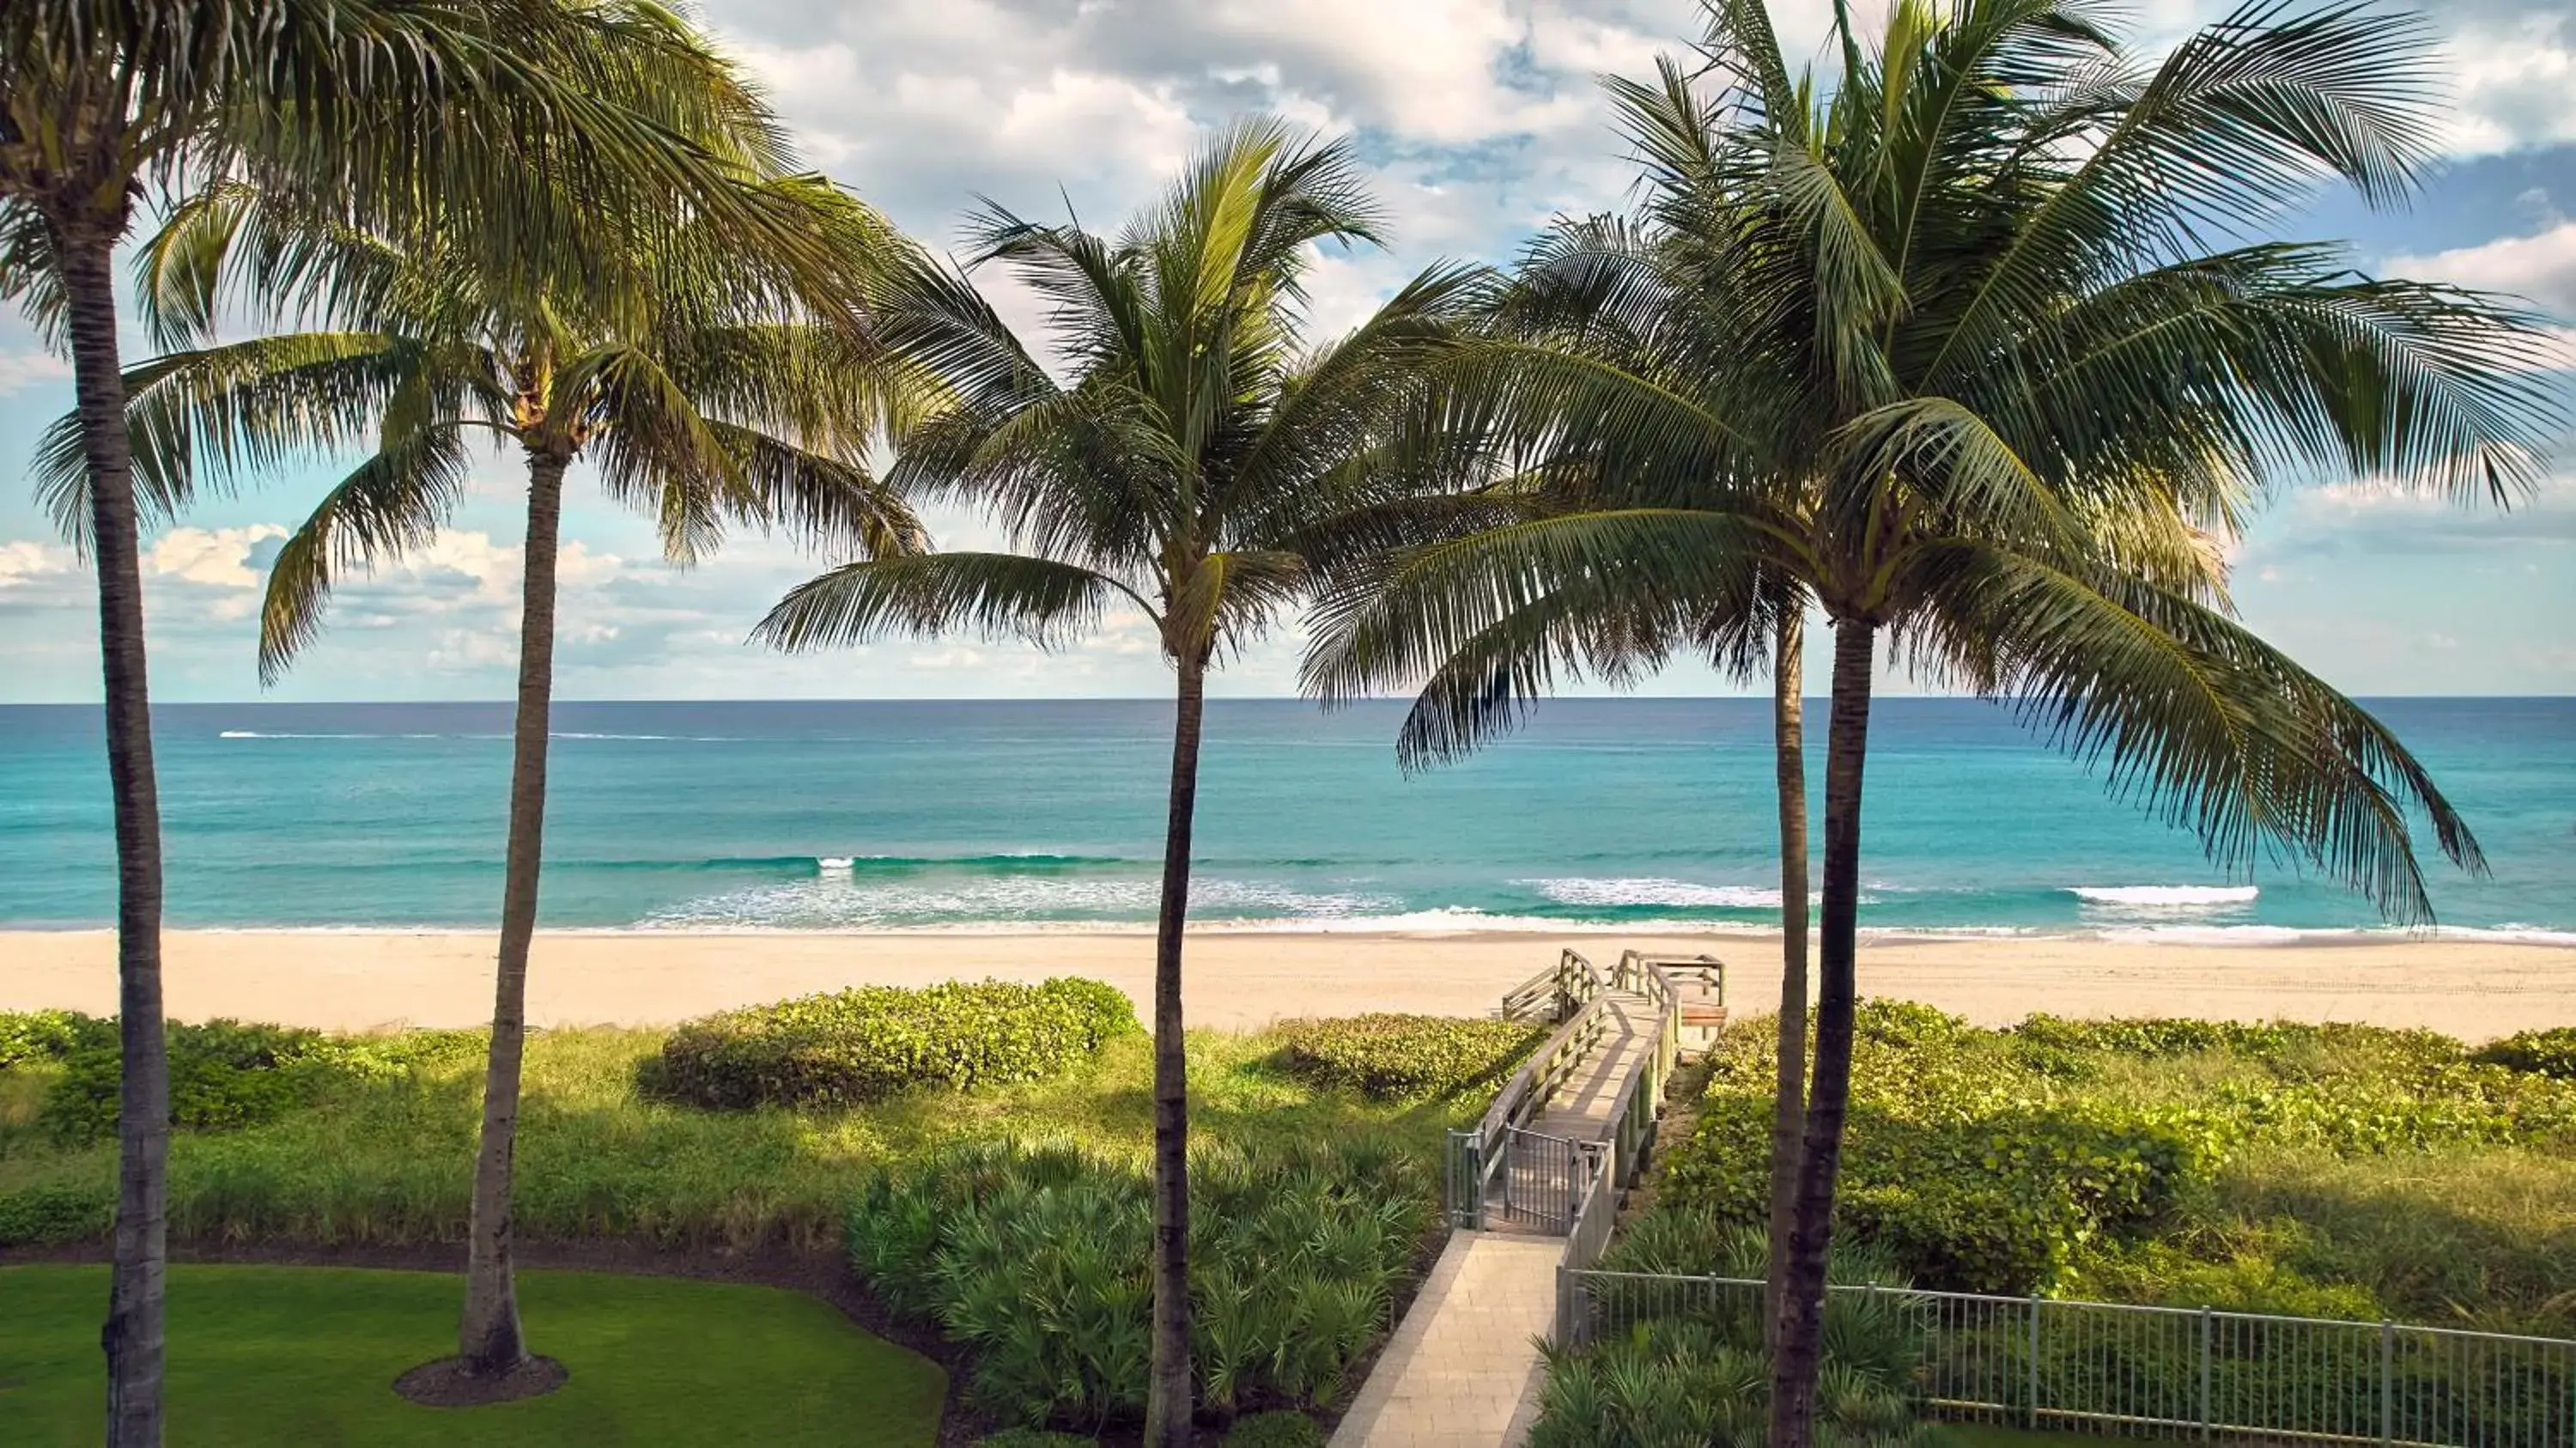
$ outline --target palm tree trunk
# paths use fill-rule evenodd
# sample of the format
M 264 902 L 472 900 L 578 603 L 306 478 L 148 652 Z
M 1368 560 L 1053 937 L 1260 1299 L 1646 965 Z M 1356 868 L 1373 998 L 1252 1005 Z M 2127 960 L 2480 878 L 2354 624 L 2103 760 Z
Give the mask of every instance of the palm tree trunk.
M 1793 1223 L 1805 1105 L 1805 1049 L 1808 1011 L 1808 827 L 1803 745 L 1803 616 L 1795 611 L 1784 618 L 1777 635 L 1774 673 L 1775 765 L 1780 844 L 1783 975 L 1777 1021 L 1777 1073 L 1772 1145 L 1766 1291 L 1765 1336 L 1775 1347 L 1786 1284 L 1786 1266 Z
M 109 1309 L 101 1339 L 108 1366 L 107 1441 L 113 1448 L 158 1448 L 162 1441 L 167 1158 L 170 1090 L 161 981 L 162 862 L 147 680 L 147 657 L 136 513 L 113 287 L 114 229 L 58 226 L 54 238 L 63 276 L 81 436 L 89 478 L 92 536 L 98 572 L 105 729 L 118 864 L 119 1006 L 121 1054 L 119 1182 Z
M 503 906 L 479 1150 L 473 1190 L 466 1303 L 460 1333 L 460 1356 L 468 1373 L 483 1377 L 506 1374 L 528 1358 L 517 1308 L 512 1256 L 514 1155 L 524 1049 L 527 964 L 538 904 L 548 756 L 562 483 L 569 461 L 558 454 L 532 454 L 523 586 L 523 614 Z
M 1192 1439 L 1193 1377 L 1190 1355 L 1191 1313 L 1188 1286 L 1189 1195 L 1187 1171 L 1188 1109 L 1182 1002 L 1183 932 L 1187 914 L 1194 813 L 1204 701 L 1205 660 L 1185 657 L 1179 663 L 1165 858 L 1157 932 L 1153 1009 L 1154 1065 L 1154 1175 L 1153 1346 L 1145 1442 L 1148 1448 L 1187 1448 Z
M 1848 619 L 1837 621 L 1825 778 L 1823 874 L 1815 1044 L 1781 1318 L 1773 1365 L 1770 1448 L 1808 1448 L 1812 1438 L 1831 1219 L 1848 1097 L 1855 1007 L 1855 959 L 1862 792 L 1872 680 L 1875 625 Z

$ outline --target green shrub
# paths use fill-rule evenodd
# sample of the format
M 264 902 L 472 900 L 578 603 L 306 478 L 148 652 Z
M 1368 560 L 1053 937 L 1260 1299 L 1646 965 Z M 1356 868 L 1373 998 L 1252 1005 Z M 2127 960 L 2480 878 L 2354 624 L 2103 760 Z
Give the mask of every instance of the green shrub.
M 31 1062 L 59 1061 L 81 1050 L 115 1046 L 117 1038 L 115 1021 L 64 1010 L 41 1010 L 30 1012 L 0 1012 L 0 1072 Z
M 312 1102 L 336 1082 L 402 1077 L 419 1068 L 480 1054 L 487 1034 L 479 1031 L 413 1031 L 387 1035 L 334 1037 L 312 1030 L 220 1019 L 199 1024 L 170 1023 L 166 1036 L 171 1082 L 171 1125 L 191 1130 L 230 1130 L 267 1122 Z M 58 1144 L 70 1146 L 113 1137 L 120 1111 L 122 1055 L 115 1022 L 61 1011 L 0 1019 L 0 1050 L 21 1049 L 21 1060 L 60 1060 L 62 1069 L 48 1082 L 36 1125 Z
M 2016 1294 L 2062 1292 L 2094 1261 L 2179 1230 L 2188 1215 L 2210 1211 L 2227 1163 L 2248 1152 L 2310 1151 L 2347 1159 L 2499 1147 L 2559 1152 L 2576 1139 L 2576 1084 L 2471 1058 L 2459 1041 L 2431 1032 L 2361 1026 L 2161 1020 L 2076 1021 L 2037 1015 L 2008 1030 L 1985 1030 L 1922 1005 L 1865 1000 L 1857 1013 L 1851 1095 L 1837 1206 L 1837 1235 L 1876 1243 L 1925 1286 Z M 1721 1038 L 1694 1135 L 1670 1154 L 1666 1185 L 1680 1203 L 1720 1224 L 1756 1225 L 1767 1217 L 1768 1131 L 1774 1079 L 1771 1032 L 1745 1029 Z M 2239 1247 L 2213 1239 L 2201 1250 L 2224 1263 Z
M 1546 1036 L 1545 1028 L 1524 1022 L 1384 1013 L 1343 1018 L 1290 1020 L 1279 1025 L 1281 1067 L 1298 1078 L 1327 1089 L 1350 1089 L 1374 1099 L 1399 1101 L 1438 1098 L 1499 1081 Z
M 1112 1037 L 1139 1029 L 1125 995 L 1101 982 L 1061 977 L 1033 985 L 996 981 L 939 984 L 918 989 L 864 987 L 719 1014 L 684 1024 L 670 1033 L 645 1083 L 655 1095 L 708 1108 L 739 1109 L 766 1105 L 845 1106 L 877 1101 L 918 1086 L 961 1088 L 1044 1078 L 1066 1072 Z
M 2377 1321 L 2390 1313 L 2369 1288 L 2360 1284 L 2321 1282 L 2274 1256 L 2254 1251 L 2215 1260 L 2202 1259 L 2164 1242 L 2147 1242 L 2098 1254 L 2085 1261 L 2079 1275 L 2067 1284 L 2070 1296 L 2267 1315 Z
M 232 1129 L 269 1121 L 311 1100 L 336 1069 L 336 1055 L 321 1032 L 217 1019 L 199 1025 L 172 1023 L 167 1029 L 171 1125 L 191 1129 Z M 120 1113 L 121 1050 L 115 1045 L 84 1047 L 65 1057 L 61 1075 L 49 1087 L 38 1124 L 58 1142 L 69 1144 L 113 1137 Z
M 2562 1080 L 2576 1081 L 2576 1026 L 2523 1032 L 2491 1042 L 2476 1051 L 2471 1059 L 2516 1071 L 2536 1074 Z
M 1274 1411 L 1250 1415 L 1235 1423 L 1224 1439 L 1224 1448 L 1325 1448 L 1326 1437 L 1318 1426 L 1305 1414 L 1288 1411 Z
M 891 1308 L 927 1317 L 976 1350 L 969 1390 L 982 1405 L 1012 1420 L 1097 1427 L 1142 1415 L 1150 1365 L 1150 1196 L 1141 1164 L 1075 1149 L 1002 1143 L 959 1146 L 871 1179 L 848 1219 L 852 1264 Z M 1353 1365 L 1389 1327 L 1394 1296 L 1436 1216 L 1436 1196 L 1421 1162 L 1387 1143 L 1366 1139 L 1249 1151 L 1217 1149 L 1195 1154 L 1192 1165 L 1193 1360 L 1200 1402 L 1218 1412 L 1328 1405 L 1338 1399 Z
M 1151 1134 L 1152 1042 L 1140 1033 L 1105 1044 L 1096 1064 L 1068 1076 L 995 1088 L 968 1099 L 924 1092 L 844 1112 L 713 1112 L 639 1097 L 638 1064 L 657 1058 L 665 1031 L 583 1027 L 540 1032 L 528 1040 L 514 1218 L 525 1239 L 557 1242 L 617 1240 L 682 1251 L 834 1250 L 843 1240 L 850 1206 L 861 1182 L 882 1164 L 918 1158 L 955 1141 L 1037 1133 L 1070 1137 L 1112 1154 L 1144 1151 Z M 334 1075 L 312 1105 L 237 1132 L 181 1131 L 171 1142 L 169 1228 L 173 1244 L 264 1243 L 309 1247 L 398 1247 L 461 1241 L 467 1229 L 481 1085 L 480 1034 L 454 1033 L 423 1047 L 412 1035 L 332 1040 L 371 1053 L 438 1056 L 391 1075 Z M 1240 1144 L 1359 1138 L 1395 1142 L 1428 1172 L 1463 1109 L 1400 1109 L 1306 1087 L 1273 1070 L 1270 1037 L 1199 1030 L 1190 1036 L 1191 1084 L 1203 1136 Z M 12 1203 L 56 1202 L 58 1190 L 101 1204 L 82 1240 L 101 1241 L 115 1175 L 114 1141 L 58 1146 L 36 1125 L 43 1098 L 61 1067 L 41 1065 L 0 1074 L 0 1252 L 15 1244 Z
M 11 1192 L 0 1192 L 0 1246 L 53 1245 L 95 1239 L 110 1231 L 115 1207 L 112 1183 L 43 1182 Z
M 1549 1344 L 1538 1417 L 1528 1437 L 1529 1448 L 1664 1448 L 1669 1445 L 1761 1443 L 1767 1429 L 1770 1365 L 1760 1343 L 1757 1311 L 1723 1323 L 1692 1319 L 1648 1319 L 1578 1350 Z M 1918 1387 L 1923 1343 L 1893 1312 L 1881 1314 L 1894 1329 L 1876 1342 L 1835 1342 L 1829 1332 L 1817 1397 L 1817 1441 L 1852 1448 L 1916 1448 L 1932 1439 Z
M 1597 1267 L 1606 1272 L 1665 1276 L 1716 1277 L 1741 1281 L 1761 1281 L 1767 1276 L 1767 1232 L 1764 1227 L 1730 1224 L 1667 1199 L 1623 1225 Z M 1826 1278 L 1835 1285 L 1911 1286 L 1893 1257 L 1876 1243 L 1845 1238 L 1831 1244 Z

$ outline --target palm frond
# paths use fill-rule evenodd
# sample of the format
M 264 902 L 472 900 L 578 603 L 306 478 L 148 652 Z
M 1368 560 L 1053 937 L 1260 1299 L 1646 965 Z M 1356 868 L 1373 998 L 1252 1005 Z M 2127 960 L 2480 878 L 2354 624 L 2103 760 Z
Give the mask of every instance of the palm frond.
M 1332 703 L 1424 679 L 1484 631 L 1540 601 L 1569 589 L 1628 600 L 1621 611 L 1638 616 L 1684 615 L 1702 619 L 1728 601 L 1755 599 L 1766 553 L 1779 545 L 1760 519 L 1717 511 L 1643 508 L 1588 511 L 1506 525 L 1408 551 L 1347 582 L 1315 609 L 1312 645 L 1300 673 L 1303 692 Z
M 461 432 L 452 426 L 427 426 L 398 435 L 347 475 L 287 539 L 272 563 L 263 599 L 258 660 L 263 687 L 278 682 L 294 657 L 319 636 L 329 595 L 339 577 L 352 569 L 370 570 L 430 543 L 463 496 L 469 463 Z
M 1151 606 L 1118 581 L 1080 566 L 1014 554 L 946 552 L 854 562 L 827 572 L 793 589 L 759 622 L 752 637 L 788 651 L 860 644 L 891 636 L 969 633 L 991 639 L 1020 639 L 1048 649 L 1065 646 L 1094 627 L 1105 609 L 1122 595 L 1153 616 Z
M 441 359 L 410 339 L 363 333 L 308 333 L 261 338 L 161 356 L 128 369 L 124 376 L 137 508 L 145 527 L 159 526 L 208 492 L 227 493 L 245 476 L 275 471 L 299 456 L 341 450 L 368 440 L 390 398 L 438 370 Z M 76 416 L 67 415 L 51 424 L 38 443 L 30 474 L 37 497 L 64 536 L 86 551 L 89 510 L 87 465 Z M 466 390 L 460 377 L 445 377 L 446 392 Z
M 2443 853 L 2467 867 L 2483 867 L 2472 834 L 2417 760 L 2363 710 L 2216 611 L 2134 582 L 2077 575 L 1991 546 L 1961 541 L 1926 549 L 1920 567 L 1942 576 L 1909 639 L 1928 663 L 2018 707 L 2054 744 L 2103 774 L 2110 790 L 2196 833 L 2215 860 L 2241 871 L 2278 852 L 2347 883 L 2401 923 L 2429 922 L 2433 910 L 2412 847 L 2408 810 L 2429 817 Z

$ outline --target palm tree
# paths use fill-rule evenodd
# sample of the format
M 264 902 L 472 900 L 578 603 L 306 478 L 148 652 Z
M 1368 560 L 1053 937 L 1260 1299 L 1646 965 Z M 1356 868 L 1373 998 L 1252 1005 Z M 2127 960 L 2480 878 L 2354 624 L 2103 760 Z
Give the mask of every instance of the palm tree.
M 2353 272 L 2339 247 L 2250 240 L 2313 184 L 2340 178 L 2376 202 L 2403 196 L 2430 156 L 2430 71 L 2420 22 L 2367 8 L 2240 10 L 2147 65 L 2102 28 L 2099 7 L 2042 0 L 1899 6 L 1875 46 L 1840 25 L 1841 79 L 1829 96 L 1790 74 L 1757 0 L 1716 4 L 1698 75 L 1666 61 L 1656 84 L 1614 89 L 1648 173 L 1654 246 L 1583 248 L 1608 345 L 1494 350 L 1486 371 L 1614 486 L 1596 508 L 1417 549 L 1387 561 L 1325 611 L 1308 678 L 1327 694 L 1428 675 L 1404 741 L 1426 755 L 1472 746 L 1561 670 L 1604 667 L 1647 611 L 1678 629 L 1748 628 L 1765 578 L 1787 579 L 1836 630 L 1827 745 L 1815 1042 L 1774 1358 L 1772 1443 L 1810 1441 L 1825 1259 L 1849 1084 L 1864 765 L 1879 638 L 1919 676 L 2010 703 L 2048 738 L 2237 870 L 2278 852 L 2348 884 L 2401 922 L 2431 918 L 2410 814 L 2457 865 L 2481 868 L 2476 842 L 2421 766 L 2377 720 L 2237 623 L 2224 595 L 2224 549 L 2261 484 L 2346 474 L 2507 503 L 2530 485 L 2558 418 L 2536 364 L 2545 346 L 2532 315 L 2493 298 Z
M 695 49 L 669 15 L 645 0 L 203 0 L 184 6 L 81 0 L 15 0 L 0 9 L 0 298 L 15 299 L 73 363 L 85 533 L 97 561 L 107 749 L 117 844 L 121 1042 L 120 1179 L 108 1322 L 108 1440 L 116 1446 L 160 1442 L 167 1080 L 159 970 L 161 866 L 142 611 L 136 510 L 115 306 L 113 256 L 149 190 L 176 198 L 215 177 L 238 177 L 317 198 L 353 222 L 413 227 L 464 201 L 491 219 L 476 264 L 507 267 L 577 236 L 593 208 L 708 200 L 787 245 L 799 240 L 774 219 L 708 192 L 733 163 L 680 140 L 660 93 L 676 59 Z
M 1489 335 L 1504 345 L 1461 351 L 1454 369 L 1464 390 L 1503 380 L 1505 394 L 1530 393 L 1499 413 L 1505 431 L 1577 465 L 1583 476 L 1628 475 L 1675 460 L 1625 451 L 1618 431 L 1598 428 L 1605 418 L 1560 415 L 1549 402 L 1548 381 L 1568 365 L 1605 363 L 1695 405 L 1726 409 L 1724 389 L 1703 396 L 1709 359 L 1723 356 L 1731 321 L 1701 287 L 1692 259 L 1723 243 L 1721 238 L 1597 219 L 1558 222 L 1533 243 L 1487 319 Z M 1699 613 L 1685 639 L 1658 623 L 1666 602 L 1647 595 L 1625 601 L 1640 607 L 1606 635 L 1592 612 L 1593 650 L 1625 653 L 1608 671 L 1616 677 L 1657 667 L 1685 642 L 1740 678 L 1756 671 L 1767 631 L 1780 857 L 1782 980 L 1775 1022 L 1775 1106 L 1772 1135 L 1766 1328 L 1776 1318 L 1793 1210 L 1804 1109 L 1809 983 L 1809 835 L 1804 742 L 1803 651 L 1808 595 L 1776 568 L 1768 597 L 1698 600 Z M 1793 494 L 1812 454 L 1812 440 L 1737 432 L 1718 456 L 1677 459 L 1686 476 L 1696 466 L 1756 467 L 1773 490 Z M 1605 83 L 1631 101 L 1649 98 L 1616 78 Z M 1681 227 L 1705 219 L 1678 216 Z
M 156 506 L 172 507 L 303 454 L 372 448 L 282 545 L 268 580 L 259 640 L 262 681 L 271 683 L 318 633 L 334 581 L 429 543 L 460 501 L 477 433 L 518 450 L 529 476 L 518 692 L 499 957 L 458 1364 L 471 1379 L 506 1382 L 529 1361 L 514 1297 L 511 1207 L 529 948 L 537 912 L 552 685 L 561 497 L 573 465 L 592 460 L 609 495 L 654 513 L 670 558 L 691 563 L 713 547 L 729 524 L 746 523 L 877 556 L 918 551 L 922 532 L 908 507 L 878 484 L 860 458 L 896 397 L 855 319 L 801 306 L 791 271 L 764 273 L 748 240 L 721 215 L 598 217 L 583 263 L 589 280 L 569 294 L 544 273 L 484 283 L 456 248 L 435 240 L 418 247 L 328 223 L 242 185 L 220 185 L 192 198 L 153 239 L 142 260 L 148 313 L 189 322 L 216 316 L 223 278 L 270 311 L 306 297 L 337 326 L 172 351 L 125 374 L 138 475 Z M 899 250 L 895 232 L 843 192 L 799 177 L 752 182 L 802 207 L 807 231 L 857 259 Z M 81 489 L 69 429 L 59 424 L 43 453 L 58 510 Z M 603 275 L 622 280 L 596 306 L 583 296 Z
M 1387 474 L 1352 465 L 1356 450 L 1421 395 L 1422 361 L 1441 346 L 1474 278 L 1467 270 L 1426 271 L 1347 338 L 1304 352 L 1303 279 L 1315 244 L 1377 242 L 1380 228 L 1346 144 L 1312 144 L 1275 121 L 1254 118 L 1222 132 L 1160 201 L 1113 239 L 990 210 L 975 223 L 976 264 L 999 259 L 1051 304 L 1051 336 L 1070 381 L 1059 383 L 961 275 L 920 266 L 889 288 L 876 310 L 887 344 L 942 381 L 956 401 L 904 437 L 888 479 L 915 497 L 965 499 L 992 513 L 1023 552 L 956 552 L 851 564 L 798 586 L 762 622 L 757 635 L 790 650 L 960 629 L 1058 646 L 1087 633 L 1110 607 L 1133 607 L 1152 621 L 1176 681 L 1176 704 L 1154 977 L 1154 1346 L 1146 1441 L 1171 1446 L 1190 1441 L 1187 1144 L 1182 962 L 1206 674 L 1304 592 L 1334 527 L 1369 528 L 1368 504 L 1386 501 Z

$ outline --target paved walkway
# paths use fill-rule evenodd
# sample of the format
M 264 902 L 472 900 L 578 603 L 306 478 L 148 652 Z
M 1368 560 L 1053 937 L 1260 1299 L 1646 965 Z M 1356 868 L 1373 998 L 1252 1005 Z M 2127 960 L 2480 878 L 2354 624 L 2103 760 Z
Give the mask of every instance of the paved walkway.
M 1501 1230 L 1456 1231 L 1331 1441 L 1330 1448 L 1518 1448 L 1534 1419 L 1544 1371 L 1535 1340 L 1554 1328 L 1557 1272 L 1567 1244 L 1562 1236 Z M 1630 1076 L 1643 1067 L 1656 1046 L 1657 1020 L 1643 995 L 1610 991 L 1606 1011 L 1610 1029 L 1530 1122 L 1531 1131 L 1581 1141 L 1605 1140 L 1613 1128 L 1610 1112 Z
M 1560 1238 L 1486 1232 L 1457 1231 L 1331 1441 L 1330 1448 L 1499 1448 L 1517 1431 L 1526 1433 L 1543 1375 L 1533 1339 L 1550 1331 L 1555 1310 L 1555 1273 L 1564 1247 Z

